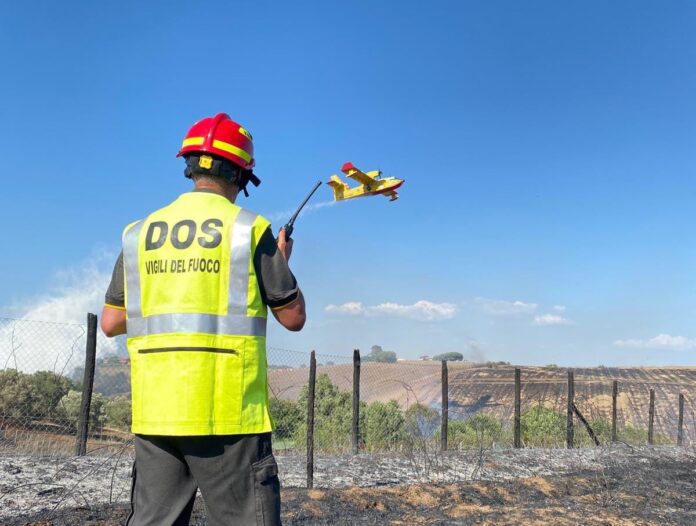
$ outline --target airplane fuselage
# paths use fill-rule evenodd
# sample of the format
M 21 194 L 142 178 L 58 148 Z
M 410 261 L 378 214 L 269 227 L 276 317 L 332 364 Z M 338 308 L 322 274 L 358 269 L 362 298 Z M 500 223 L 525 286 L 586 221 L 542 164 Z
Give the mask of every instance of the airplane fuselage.
M 381 194 L 396 190 L 403 185 L 404 180 L 389 177 L 384 179 L 377 179 L 372 183 L 357 186 L 343 191 L 342 198 L 347 199 L 369 195 L 374 195 Z

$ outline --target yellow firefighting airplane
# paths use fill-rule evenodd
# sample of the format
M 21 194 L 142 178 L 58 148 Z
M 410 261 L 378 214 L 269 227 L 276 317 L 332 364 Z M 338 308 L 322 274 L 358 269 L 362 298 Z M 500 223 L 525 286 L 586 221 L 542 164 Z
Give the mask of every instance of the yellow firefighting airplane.
M 361 184 L 357 187 L 351 188 L 336 175 L 332 175 L 329 182 L 327 184 L 332 187 L 336 201 L 371 195 L 381 194 L 390 197 L 390 201 L 394 201 L 399 198 L 396 191 L 405 181 L 392 177 L 381 178 L 381 171 L 377 170 L 365 173 L 356 168 L 351 162 L 347 162 L 342 166 L 341 171 L 349 177 Z

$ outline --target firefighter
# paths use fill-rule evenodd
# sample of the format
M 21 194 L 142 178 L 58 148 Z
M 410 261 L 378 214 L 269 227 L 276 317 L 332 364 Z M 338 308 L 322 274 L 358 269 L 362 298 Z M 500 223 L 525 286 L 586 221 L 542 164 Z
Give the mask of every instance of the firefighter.
M 185 137 L 178 155 L 186 159 L 185 176 L 193 180 L 194 188 L 166 206 L 127 226 L 122 235 L 122 246 L 105 299 L 100 326 L 108 337 L 126 333 L 131 366 L 132 400 L 132 430 L 136 438 L 129 526 L 189 524 L 197 489 L 201 491 L 210 525 L 280 525 L 280 491 L 277 465 L 272 453 L 266 358 L 266 325 L 268 308 L 279 323 L 290 331 L 301 331 L 306 319 L 304 298 L 288 265 L 293 246 L 281 228 L 276 241 L 267 219 L 235 204 L 239 192 L 247 193 L 248 183 L 258 187 L 260 181 L 253 171 L 255 163 L 251 133 L 222 113 L 195 122 Z

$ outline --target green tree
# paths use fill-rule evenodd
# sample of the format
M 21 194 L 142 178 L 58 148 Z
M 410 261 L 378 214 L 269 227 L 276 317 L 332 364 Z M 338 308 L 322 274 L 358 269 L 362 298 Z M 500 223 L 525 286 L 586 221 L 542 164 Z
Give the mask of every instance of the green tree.
M 365 430 L 364 439 L 366 447 L 370 449 L 396 449 L 400 447 L 405 437 L 405 418 L 396 401 L 392 400 L 386 403 L 377 401 L 369 404 L 366 410 L 365 421 Z
M 75 390 L 70 390 L 59 402 L 59 410 L 60 414 L 67 422 L 71 426 L 76 427 L 78 422 L 81 406 L 82 393 Z M 90 408 L 90 424 L 95 425 L 101 428 L 106 420 L 105 408 L 106 398 L 102 395 L 98 393 L 93 393 Z
M 363 360 L 361 361 L 368 362 L 395 363 L 397 361 L 397 357 L 395 352 L 387 351 L 383 351 L 382 347 L 378 345 L 373 345 L 369 354 L 361 359 Z
M 552 447 L 560 445 L 565 441 L 566 431 L 566 420 L 565 415 L 539 405 L 531 408 L 521 414 L 521 437 L 525 445 L 535 447 Z
M 125 396 L 116 396 L 105 401 L 104 404 L 103 410 L 105 417 L 106 425 L 113 427 L 126 429 L 130 427 L 132 418 L 132 411 L 131 400 Z
M 30 376 L 13 369 L 8 369 L 0 372 L 0 415 L 6 418 L 19 418 L 31 416 L 36 398 L 33 391 L 32 381 Z
M 347 391 L 342 391 L 332 382 L 327 374 L 320 374 L 317 378 L 315 388 L 315 426 L 314 431 L 315 443 L 318 448 L 337 449 L 346 449 L 351 443 L 352 411 L 352 394 Z M 306 422 L 304 418 L 297 429 L 295 440 L 297 444 L 304 444 L 306 440 Z M 301 391 L 298 401 L 300 407 L 307 408 L 308 389 L 305 384 Z M 361 436 L 364 436 L 364 429 L 366 404 L 361 401 L 361 419 L 360 423 L 361 431 Z
M 458 352 L 448 352 L 437 355 L 433 356 L 432 361 L 463 361 L 464 358 L 462 354 Z
M 274 435 L 277 439 L 287 440 L 295 437 L 302 422 L 306 419 L 306 415 L 299 403 L 289 400 L 271 397 L 269 402 L 270 412 L 275 424 Z
M 32 416 L 37 417 L 52 417 L 57 416 L 57 407 L 62 397 L 66 395 L 74 386 L 73 382 L 61 375 L 48 371 L 39 371 L 30 376 L 30 380 L 32 389 L 31 412 Z
M 458 420 L 448 421 L 448 442 L 454 448 L 489 447 L 503 439 L 504 432 L 500 422 L 492 416 L 480 413 L 477 413 L 464 421 Z
M 409 436 L 416 439 L 426 439 L 434 436 L 438 430 L 440 423 L 440 415 L 438 411 L 419 403 L 410 406 L 406 411 L 404 415 L 405 421 L 405 429 Z

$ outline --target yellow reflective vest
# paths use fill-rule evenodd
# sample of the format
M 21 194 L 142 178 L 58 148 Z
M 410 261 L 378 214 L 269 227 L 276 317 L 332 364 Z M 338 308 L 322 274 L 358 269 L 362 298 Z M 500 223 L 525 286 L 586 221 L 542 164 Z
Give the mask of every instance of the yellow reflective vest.
M 126 227 L 123 234 L 123 249 L 127 322 L 127 343 L 131 364 L 132 400 L 132 432 L 142 434 L 169 435 L 207 435 L 260 433 L 271 431 L 272 427 L 268 406 L 266 340 L 267 309 L 262 300 L 253 261 L 256 247 L 269 222 L 261 216 L 236 206 L 223 196 L 205 192 L 184 193 L 171 204 Z

